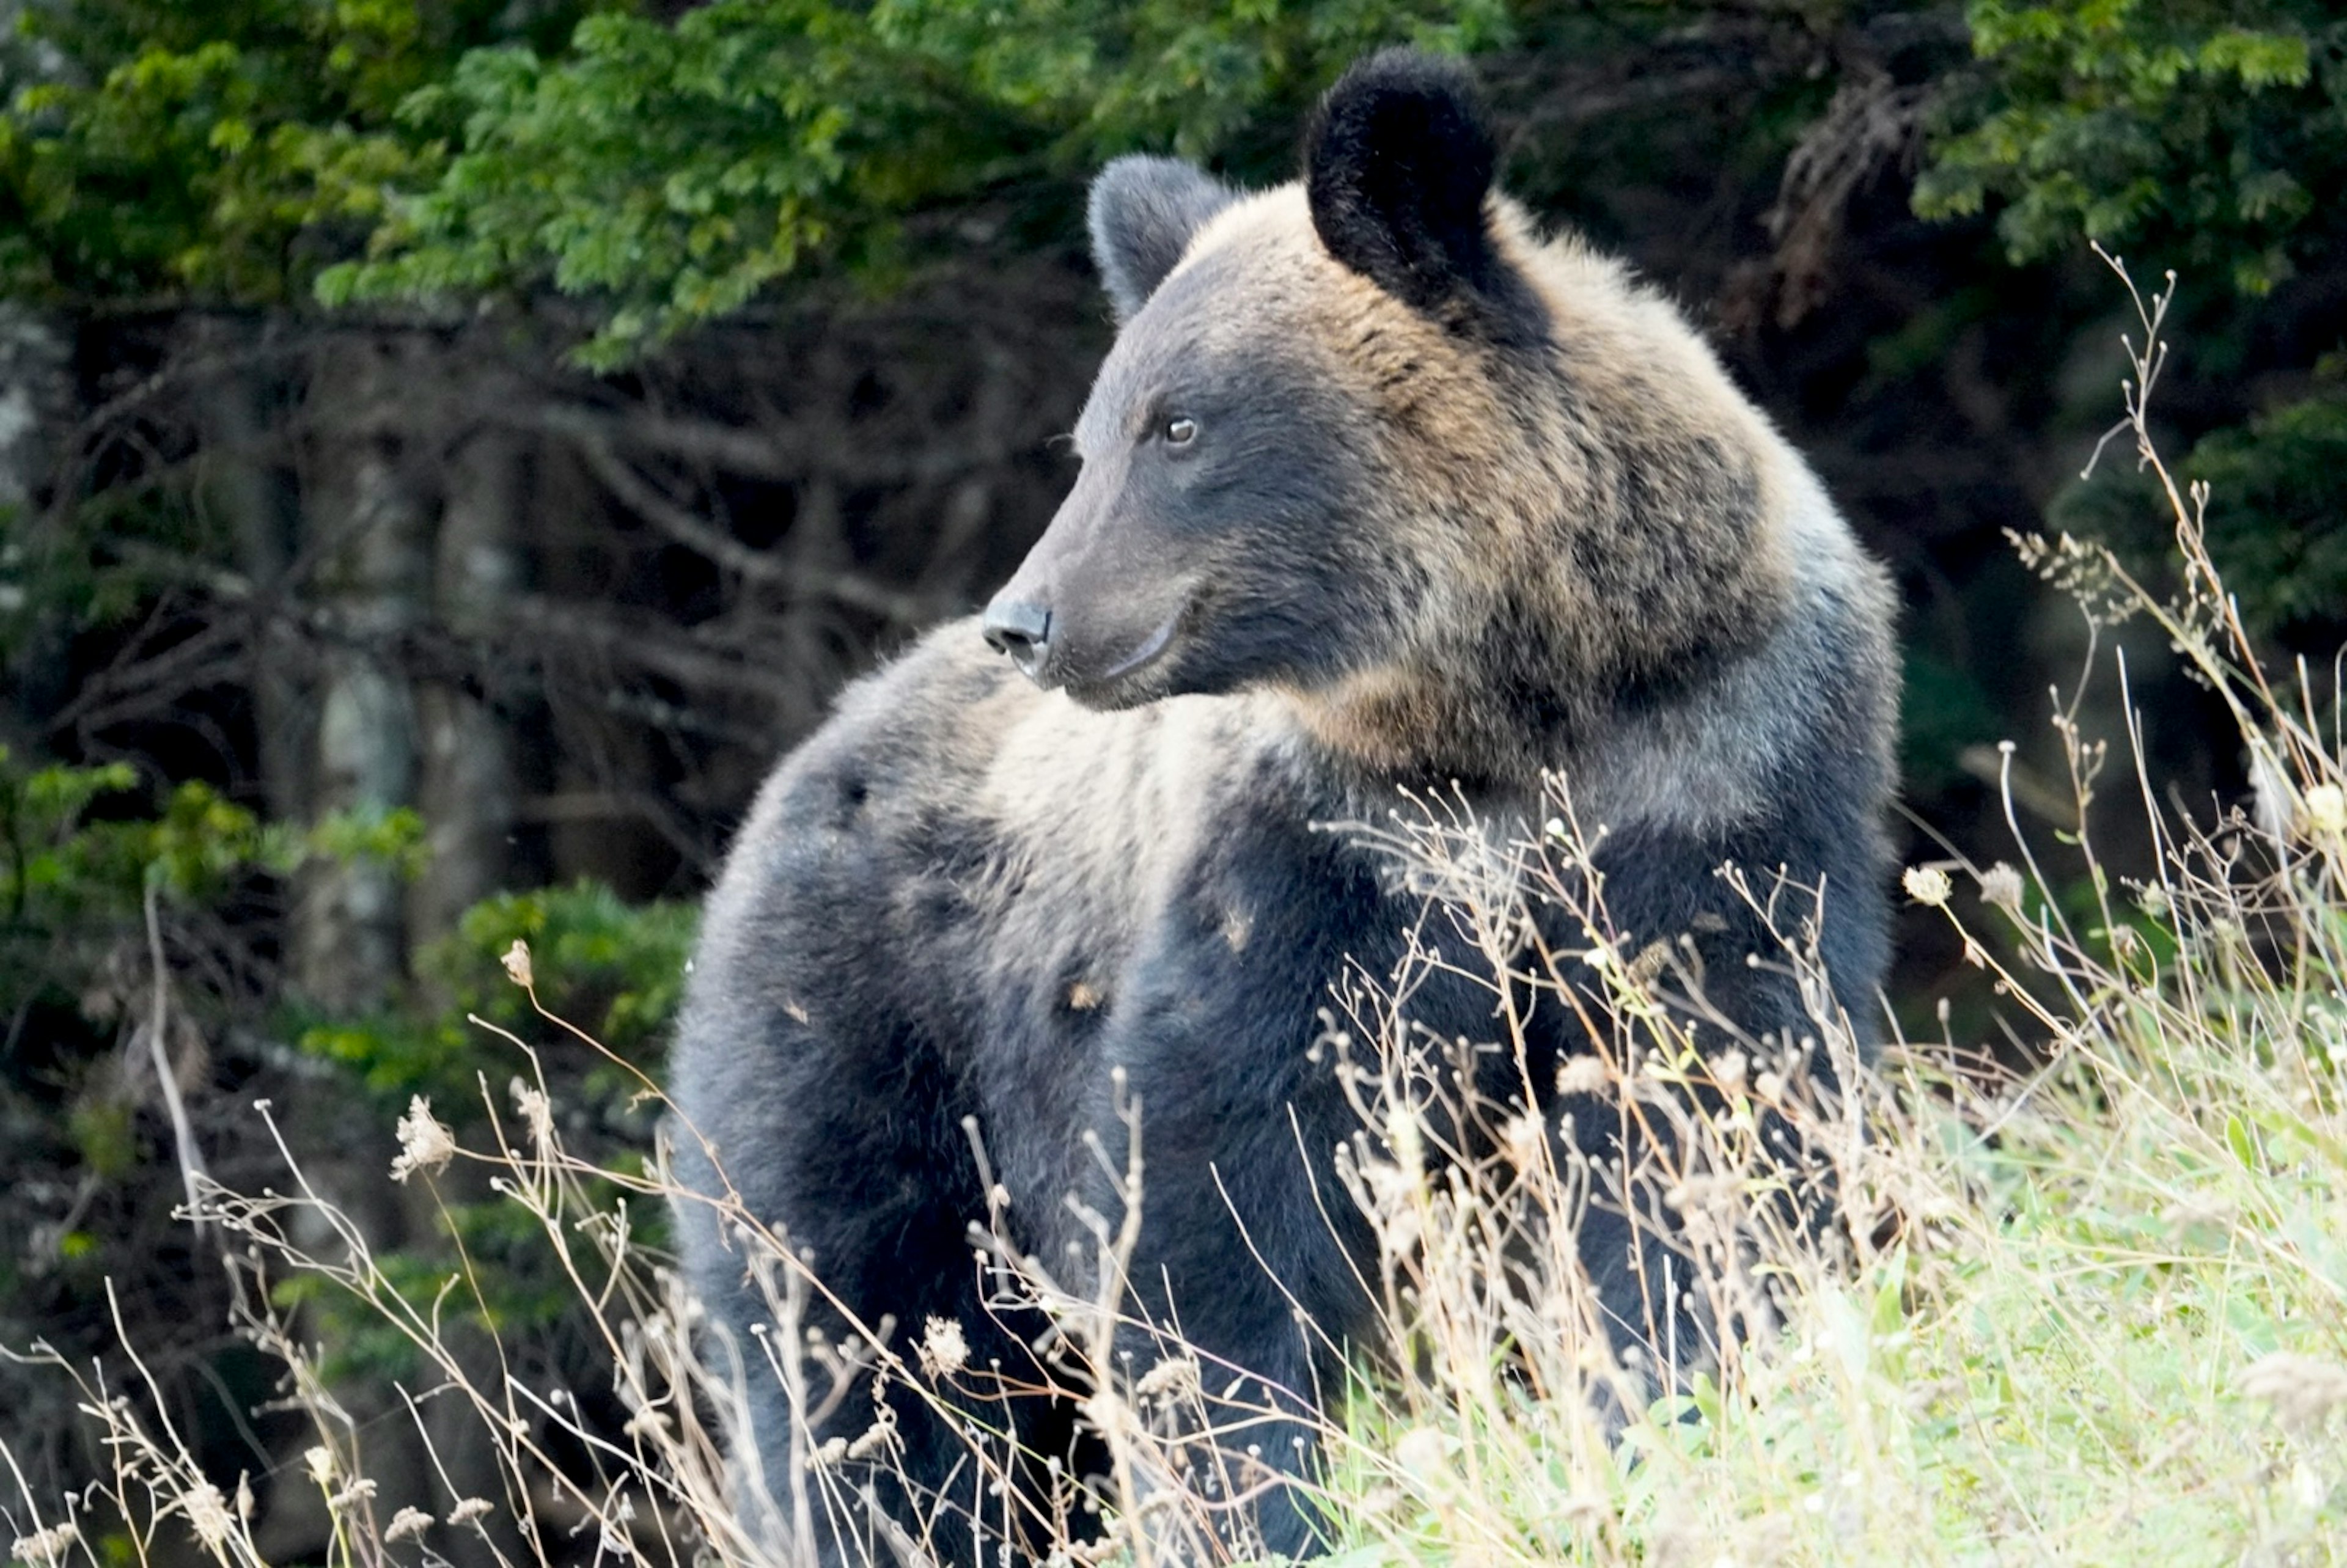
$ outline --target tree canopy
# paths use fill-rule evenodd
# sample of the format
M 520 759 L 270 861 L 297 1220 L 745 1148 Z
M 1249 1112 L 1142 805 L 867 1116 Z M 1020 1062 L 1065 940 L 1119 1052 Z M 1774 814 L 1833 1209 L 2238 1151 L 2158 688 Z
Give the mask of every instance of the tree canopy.
M 1013 220 L 1106 156 L 1145 147 L 1270 173 L 1264 136 L 1363 49 L 1396 41 L 1471 54 L 1594 15 L 1534 0 L 1348 0 L 1340 5 L 980 3 L 977 0 L 713 0 L 667 17 L 609 0 L 421 5 L 413 0 L 48 3 L 26 8 L 6 61 L 12 88 L 0 132 L 0 279 L 12 292 L 61 299 L 459 300 L 548 285 L 595 302 L 599 363 L 742 306 L 768 286 L 817 262 L 897 272 L 907 256 L 909 219 L 999 198 Z M 2219 267 L 2242 291 L 2269 290 L 2327 240 L 2347 150 L 2347 24 L 2319 2 L 2147 6 L 2137 0 L 1973 1 L 1963 10 L 1974 61 L 1933 83 L 1916 209 L 1936 218 L 1988 210 L 2015 261 L 2044 261 L 2087 237 L 2116 247 L 2141 241 L 2190 268 Z M 1703 29 L 1719 14 L 1703 4 L 1639 4 L 1610 9 L 1607 26 L 1655 34 Z M 1864 16 L 1866 7 L 1821 4 L 1798 15 L 1819 32 Z
M 2347 163 L 2347 21 L 2322 5 L 2145 5 L 2139 0 L 2035 5 L 1977 0 L 1965 12 L 1980 68 L 1953 86 L 1939 113 L 1930 162 L 1916 189 L 1918 210 L 1938 217 L 1979 212 L 1993 200 L 1998 231 L 2016 261 L 2040 261 L 2074 248 L 2083 237 L 2114 248 L 2147 244 L 2181 269 L 2219 268 L 2235 288 L 2260 293 L 2293 274 L 2305 250 L 2330 243 Z

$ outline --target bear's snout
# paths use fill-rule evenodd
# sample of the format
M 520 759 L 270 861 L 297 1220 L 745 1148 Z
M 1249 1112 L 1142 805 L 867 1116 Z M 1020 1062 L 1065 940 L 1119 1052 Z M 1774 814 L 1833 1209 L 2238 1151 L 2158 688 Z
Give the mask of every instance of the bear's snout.
M 1007 655 L 1021 672 L 1040 685 L 1044 683 L 1040 669 L 1049 651 L 1051 612 L 1028 602 L 999 596 L 986 608 L 981 620 L 981 631 L 989 646 Z

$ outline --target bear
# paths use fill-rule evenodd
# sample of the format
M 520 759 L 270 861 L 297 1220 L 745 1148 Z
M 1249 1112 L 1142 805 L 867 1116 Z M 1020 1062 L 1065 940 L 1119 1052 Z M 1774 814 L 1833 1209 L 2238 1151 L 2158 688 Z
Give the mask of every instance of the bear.
M 1327 1385 L 1327 1349 L 1374 1333 L 1358 1263 L 1368 1241 L 1326 1162 L 1362 1124 L 1319 1041 L 1343 977 L 1393 973 L 1426 900 L 1377 844 L 1331 826 L 1384 820 L 1405 791 L 1443 793 L 1492 823 L 1537 824 L 1559 780 L 1589 823 L 1609 915 L 1634 941 L 1676 941 L 1701 965 L 1707 1007 L 1750 1040 L 1813 1040 L 1823 1030 L 1764 921 L 1720 868 L 1750 867 L 1798 890 L 1838 1009 L 1866 1037 L 1888 958 L 1888 809 L 1896 701 L 1891 589 L 1806 466 L 1671 302 L 1572 236 L 1547 238 L 1494 185 L 1498 148 L 1469 72 L 1456 61 L 1400 50 L 1358 61 L 1323 97 L 1306 132 L 1300 180 L 1252 194 L 1169 158 L 1120 158 L 1093 182 L 1088 226 L 1118 329 L 1072 436 L 1081 467 L 1040 542 L 981 614 L 940 627 L 854 686 L 763 787 L 708 901 L 671 1059 L 682 1256 L 710 1317 L 746 1348 L 772 1308 L 711 1198 L 733 1191 L 821 1280 L 810 1321 L 896 1326 L 900 1355 L 932 1318 L 958 1326 L 969 1365 L 1040 1382 L 1040 1323 L 990 1309 L 971 1227 L 1001 1223 L 1025 1253 L 1058 1260 L 1081 1238 L 1067 1197 L 1113 1210 L 1098 1148 L 1121 1149 L 1120 1097 L 1137 1102 L 1147 1169 L 1132 1277 L 1139 1308 L 1293 1407 L 1294 1424 L 1259 1434 L 1264 1463 L 1309 1476 L 1308 1390 Z M 744 1454 L 777 1498 L 794 1486 L 794 1458 L 867 1430 L 883 1402 L 891 1452 L 785 1544 L 826 1564 L 861 1560 L 911 1533 L 936 1561 L 969 1561 L 982 1513 L 1013 1554 L 1037 1549 L 981 1488 L 959 1434 L 897 1380 L 835 1402 L 801 1431 L 778 1378 L 750 1377 Z M 1630 1259 L 1623 1222 L 1592 1208 L 1577 1243 L 1626 1341 L 1678 1307 Z M 1411 1026 L 1435 1040 L 1491 1037 L 1491 988 L 1437 973 L 1409 996 Z M 1278 1485 L 1261 1498 L 1259 1544 L 1291 1556 L 1320 1549 L 1311 1510 Z M 1551 1068 L 1592 1050 L 1568 1007 L 1548 1007 L 1529 1024 Z M 1074 1403 L 1021 1424 L 1030 1456 L 1077 1452 Z M 1583 1118 L 1592 1147 L 1616 1124 L 1611 1112 Z

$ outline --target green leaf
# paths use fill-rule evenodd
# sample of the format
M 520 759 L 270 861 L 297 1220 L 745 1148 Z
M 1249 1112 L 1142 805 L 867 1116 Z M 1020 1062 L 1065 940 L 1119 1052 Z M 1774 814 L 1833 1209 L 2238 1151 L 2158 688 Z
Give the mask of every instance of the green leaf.
M 2238 1113 L 2229 1113 L 2224 1123 L 2224 1138 L 2228 1146 L 2243 1167 L 2253 1170 L 2258 1167 L 2257 1153 L 2250 1129 Z

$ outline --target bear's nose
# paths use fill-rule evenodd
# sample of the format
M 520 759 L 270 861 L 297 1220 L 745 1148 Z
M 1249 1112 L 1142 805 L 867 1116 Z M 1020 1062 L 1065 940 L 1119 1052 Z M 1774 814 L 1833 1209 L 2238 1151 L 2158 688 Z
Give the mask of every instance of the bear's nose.
M 1040 680 L 1039 671 L 1047 651 L 1051 617 L 1049 610 L 1025 602 L 997 600 L 989 604 L 981 619 L 981 629 L 988 644 L 1009 656 L 1020 671 L 1031 680 Z

